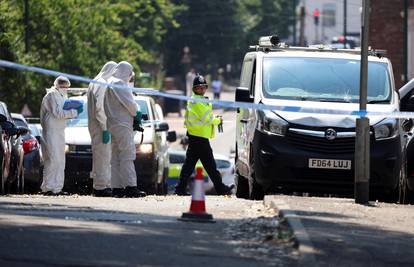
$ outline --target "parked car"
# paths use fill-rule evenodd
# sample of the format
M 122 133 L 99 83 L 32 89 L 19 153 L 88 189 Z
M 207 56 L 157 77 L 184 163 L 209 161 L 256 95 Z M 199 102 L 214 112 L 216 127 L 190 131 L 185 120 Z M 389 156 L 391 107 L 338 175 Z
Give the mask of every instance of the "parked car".
M 355 167 L 354 155 L 356 130 L 355 126 L 356 116 L 352 116 L 351 112 L 359 109 L 359 93 L 360 51 L 356 50 L 339 51 L 325 47 L 324 49 L 309 47 L 291 49 L 275 42 L 276 38 L 263 37 L 253 51 L 247 53 L 244 58 L 239 86 L 236 90 L 236 101 L 254 103 L 261 105 L 285 106 L 286 110 L 257 110 L 241 108 L 237 112 L 236 143 L 236 195 L 243 198 L 262 199 L 265 193 L 276 190 L 335 193 L 353 192 Z M 408 134 L 412 129 L 408 120 L 382 116 L 370 116 L 370 192 L 379 195 L 397 194 L 406 175 L 405 150 Z M 403 103 L 410 103 L 411 98 L 400 96 L 394 85 L 393 74 L 390 60 L 375 51 L 371 51 L 368 60 L 368 112 L 383 112 L 390 113 L 405 109 L 413 111 L 413 107 Z M 335 109 L 350 113 L 348 115 L 326 114 L 300 112 L 304 108 Z
M 20 126 L 16 126 L 7 108 L 7 106 L 4 102 L 0 102 L 0 123 L 2 131 L 1 149 L 2 165 L 0 187 L 0 194 L 11 193 L 24 193 L 24 169 L 23 165 L 24 153 L 22 144 L 22 140 L 20 136 L 28 133 L 30 129 Z
M 25 190 L 29 192 L 38 192 L 42 183 L 43 161 L 39 142 L 38 137 L 40 138 L 40 134 L 38 131 L 37 127 L 29 127 L 27 122 L 23 115 L 15 113 L 10 113 L 16 125 L 21 127 L 30 128 L 31 131 L 21 136 L 24 153 L 24 168 Z
M 170 165 L 169 163 L 168 184 L 168 192 L 172 194 L 175 190 L 175 187 L 178 181 L 182 166 L 184 163 L 186 155 L 186 151 L 182 150 L 177 150 L 169 149 L 168 152 Z M 223 155 L 219 154 L 214 154 L 214 156 L 217 168 L 221 175 L 223 183 L 229 186 L 234 185 L 234 162 L 227 157 Z M 205 193 L 210 194 L 215 194 L 214 186 L 203 166 L 201 162 L 197 161 L 195 169 L 200 167 L 203 168 L 204 185 L 204 189 Z M 195 175 L 195 171 L 194 169 L 193 175 Z
M 142 112 L 148 120 L 143 120 L 143 132 L 135 132 L 134 138 L 136 150 L 136 156 L 135 165 L 138 178 L 138 186 L 143 190 L 150 194 L 166 194 L 166 181 L 168 173 L 168 154 L 167 156 L 168 141 L 172 142 L 176 140 L 175 132 L 168 132 L 168 124 L 163 119 L 162 109 L 157 105 L 151 97 L 143 96 L 134 96 L 135 101 L 139 104 Z M 67 185 L 66 190 L 73 191 L 73 187 L 79 185 L 83 187 L 87 185 L 91 186 L 90 175 L 92 168 L 92 159 L 91 140 L 87 126 L 87 100 L 86 96 L 77 96 L 71 98 L 81 100 L 85 103 L 84 112 L 78 117 L 74 119 L 68 120 L 67 127 L 65 131 L 66 153 L 65 186 Z

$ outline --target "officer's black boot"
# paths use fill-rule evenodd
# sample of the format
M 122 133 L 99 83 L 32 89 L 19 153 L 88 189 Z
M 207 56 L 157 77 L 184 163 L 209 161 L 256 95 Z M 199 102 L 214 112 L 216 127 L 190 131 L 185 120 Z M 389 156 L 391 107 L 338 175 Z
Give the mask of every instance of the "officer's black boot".
M 122 188 L 113 188 L 112 191 L 112 197 L 119 198 L 121 198 L 125 196 L 125 190 Z
M 234 187 L 234 185 L 228 186 L 223 184 L 219 189 L 216 189 L 217 196 L 218 195 L 230 195 L 232 194 L 232 190 Z
M 139 189 L 135 186 L 127 186 L 125 189 L 125 197 L 130 198 L 134 198 L 145 197 L 146 195 L 146 193 L 142 191 L 138 190 Z
M 96 197 L 110 197 L 112 196 L 112 192 L 111 188 L 104 188 L 106 189 L 99 190 L 93 189 L 93 195 Z

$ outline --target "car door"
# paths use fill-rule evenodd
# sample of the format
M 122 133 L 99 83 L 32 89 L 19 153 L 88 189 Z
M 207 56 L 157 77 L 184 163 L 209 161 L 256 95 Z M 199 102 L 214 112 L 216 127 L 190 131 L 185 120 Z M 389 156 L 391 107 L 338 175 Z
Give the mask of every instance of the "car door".
M 158 161 L 158 183 L 161 183 L 163 178 L 164 170 L 167 165 L 168 156 L 167 153 L 168 146 L 167 143 L 167 135 L 165 131 L 155 131 L 155 139 L 154 143 L 157 148 L 157 152 L 156 150 Z M 155 104 L 152 100 L 151 103 L 151 107 L 153 111 L 155 120 L 157 122 L 163 122 L 163 115 L 161 107 L 157 104 Z
M 1 129 L 2 153 L 2 163 L 1 161 L 2 167 L 2 178 L 3 184 L 6 179 L 7 179 L 10 173 L 11 150 L 12 149 L 10 137 L 5 130 L 6 129 Z M 4 103 L 0 103 L 0 114 L 4 116 L 7 120 L 7 111 L 5 108 Z M 4 187 L 1 188 L 4 190 Z
M 236 161 L 237 168 L 240 174 L 244 176 L 249 176 L 249 158 L 251 134 L 251 130 L 252 120 L 254 116 L 254 110 L 252 109 L 239 108 L 237 112 L 236 143 L 237 141 L 237 163 Z M 254 98 L 255 80 L 255 68 L 256 60 L 254 54 L 250 55 L 247 55 L 244 60 L 242 70 L 240 81 L 240 86 L 249 89 L 249 94 L 252 99 Z

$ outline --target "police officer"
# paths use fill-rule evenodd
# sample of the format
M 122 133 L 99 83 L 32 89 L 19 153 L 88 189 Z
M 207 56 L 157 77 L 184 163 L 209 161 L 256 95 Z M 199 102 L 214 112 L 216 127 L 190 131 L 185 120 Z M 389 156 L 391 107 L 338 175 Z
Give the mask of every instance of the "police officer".
M 187 108 L 185 112 L 185 119 L 184 124 L 187 129 L 188 142 L 188 146 L 186 154 L 186 158 L 180 173 L 180 178 L 175 190 L 175 193 L 179 195 L 187 195 L 187 191 L 186 191 L 188 180 L 193 171 L 198 160 L 200 160 L 207 172 L 214 185 L 217 194 L 222 195 L 231 194 L 231 188 L 223 184 L 221 176 L 217 169 L 212 150 L 209 141 L 210 138 L 214 138 L 214 127 L 222 123 L 222 119 L 219 117 L 214 117 L 212 111 L 212 104 L 210 103 L 197 102 L 189 100 L 187 103 Z M 193 99 L 203 99 L 208 86 L 203 76 L 197 74 L 193 81 L 193 93 L 191 97 Z

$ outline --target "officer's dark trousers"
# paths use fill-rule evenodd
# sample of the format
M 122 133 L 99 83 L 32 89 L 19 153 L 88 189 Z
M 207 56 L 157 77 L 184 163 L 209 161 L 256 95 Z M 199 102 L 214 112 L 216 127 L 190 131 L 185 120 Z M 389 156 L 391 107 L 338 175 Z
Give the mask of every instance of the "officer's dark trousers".
M 187 134 L 189 143 L 186 154 L 186 158 L 181 170 L 179 183 L 176 188 L 176 192 L 185 192 L 189 178 L 193 172 L 196 164 L 199 159 L 207 172 L 214 185 L 216 191 L 219 195 L 224 192 L 225 188 L 224 184 L 222 182 L 222 178 L 218 170 L 217 171 L 216 165 L 210 144 L 208 139 L 194 136 Z

